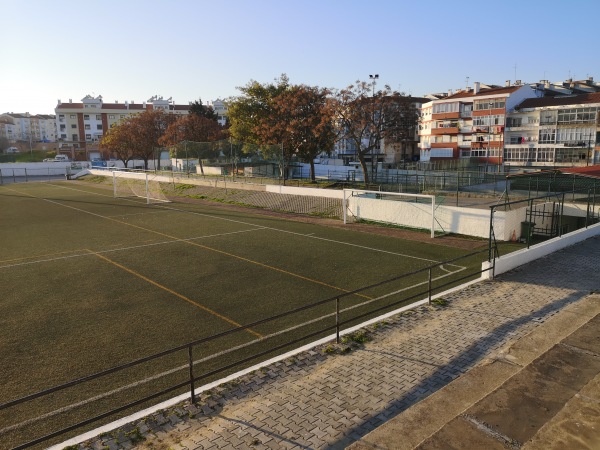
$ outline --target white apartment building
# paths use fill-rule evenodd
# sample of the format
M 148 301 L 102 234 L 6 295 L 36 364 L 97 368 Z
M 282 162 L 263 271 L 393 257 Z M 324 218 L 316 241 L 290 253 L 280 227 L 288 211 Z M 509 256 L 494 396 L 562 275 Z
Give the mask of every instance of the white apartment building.
M 0 135 L 7 138 L 11 144 L 20 142 L 31 146 L 38 142 L 52 142 L 56 141 L 56 134 L 55 117 L 52 115 L 31 115 L 28 113 L 5 113 L 0 116 Z
M 224 100 L 218 99 L 211 102 L 207 102 L 207 106 L 211 106 L 216 113 L 218 122 L 221 126 L 225 126 L 227 121 L 228 107 Z
M 591 93 L 587 94 L 553 97 L 534 98 L 523 101 L 512 110 L 507 118 L 504 162 L 508 165 L 544 167 L 549 166 L 580 166 L 600 163 L 600 149 L 598 145 L 600 138 L 598 130 L 600 123 L 600 93 Z

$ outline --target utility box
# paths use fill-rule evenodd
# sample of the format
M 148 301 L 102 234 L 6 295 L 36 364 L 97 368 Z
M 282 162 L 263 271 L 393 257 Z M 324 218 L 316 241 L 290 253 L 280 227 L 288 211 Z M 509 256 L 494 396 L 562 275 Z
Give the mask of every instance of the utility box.
M 534 222 L 524 221 L 522 222 L 521 223 L 521 236 L 520 238 L 522 242 L 530 242 L 533 235 L 535 224 Z

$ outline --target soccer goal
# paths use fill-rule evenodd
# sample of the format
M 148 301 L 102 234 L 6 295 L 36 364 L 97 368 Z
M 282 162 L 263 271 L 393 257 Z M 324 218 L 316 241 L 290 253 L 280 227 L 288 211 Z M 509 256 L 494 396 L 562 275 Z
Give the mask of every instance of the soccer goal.
M 115 198 L 129 198 L 134 197 L 146 199 L 147 204 L 155 203 L 170 202 L 166 196 L 162 188 L 159 180 L 160 176 L 153 173 L 143 172 L 117 171 L 113 171 L 113 189 Z
M 344 225 L 350 221 L 358 221 L 362 220 L 378 222 L 418 229 L 430 230 L 431 238 L 435 238 L 436 211 L 435 196 L 431 195 L 402 193 L 385 192 L 355 189 L 344 189 L 342 210 Z

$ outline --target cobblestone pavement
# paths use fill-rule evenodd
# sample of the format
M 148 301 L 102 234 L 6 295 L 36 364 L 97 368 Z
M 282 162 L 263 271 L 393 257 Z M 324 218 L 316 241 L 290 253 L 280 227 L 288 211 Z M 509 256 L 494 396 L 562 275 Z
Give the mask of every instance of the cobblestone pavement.
M 406 312 L 366 329 L 369 341 L 349 349 L 323 346 L 270 366 L 202 395 L 196 406 L 185 403 L 79 445 L 79 449 L 117 449 L 136 448 L 159 449 L 215 449 L 236 448 L 277 449 L 286 448 L 309 449 L 338 449 L 343 448 L 467 371 L 498 349 L 526 334 L 560 309 L 594 291 L 600 291 L 600 279 L 597 275 L 600 264 L 600 238 L 593 238 L 490 281 L 477 284 L 445 297 L 447 305 L 421 308 Z

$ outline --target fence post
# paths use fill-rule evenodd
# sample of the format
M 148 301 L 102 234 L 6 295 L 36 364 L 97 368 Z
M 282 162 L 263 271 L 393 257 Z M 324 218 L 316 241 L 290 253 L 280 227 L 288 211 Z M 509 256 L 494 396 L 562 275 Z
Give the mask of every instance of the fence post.
M 190 399 L 192 404 L 196 404 L 195 397 L 195 387 L 194 383 L 193 362 L 193 347 L 190 345 L 188 348 L 189 367 L 190 385 Z
M 336 343 L 339 344 L 340 342 L 340 329 L 339 310 L 339 297 L 337 297 L 335 302 L 336 306 Z
M 432 269 L 433 268 L 429 267 L 428 272 L 428 304 L 431 305 L 432 295 Z

